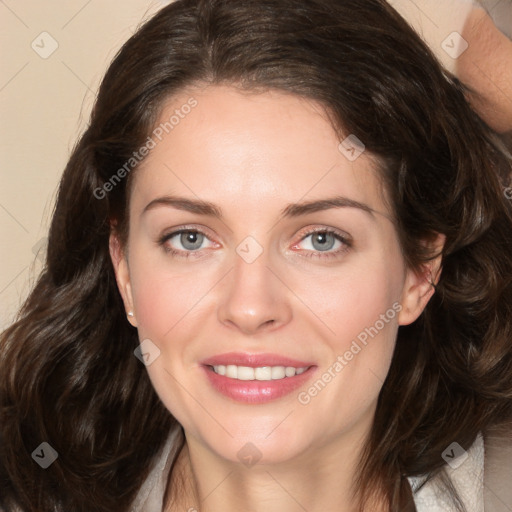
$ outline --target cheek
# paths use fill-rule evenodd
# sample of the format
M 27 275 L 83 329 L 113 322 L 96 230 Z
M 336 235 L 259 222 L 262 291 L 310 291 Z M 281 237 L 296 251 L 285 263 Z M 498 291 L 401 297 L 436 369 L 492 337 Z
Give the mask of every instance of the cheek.
M 396 253 L 395 263 L 390 257 L 393 253 L 375 253 L 368 258 L 354 259 L 345 271 L 315 281 L 315 285 L 308 297 L 308 304 L 325 325 L 329 327 L 328 335 L 323 337 L 327 342 L 327 358 L 323 360 L 319 373 L 320 381 L 316 389 L 306 389 L 301 404 L 316 400 L 316 407 L 327 407 L 325 414 L 333 414 L 332 404 L 336 404 L 335 424 L 360 417 L 369 405 L 376 400 L 388 372 L 394 349 L 398 325 L 398 314 L 401 308 L 399 301 L 404 275 L 400 265 L 401 260 Z M 312 397 L 326 386 L 321 398 Z
M 150 379 L 156 392 L 167 408 L 181 424 L 193 430 L 195 425 L 190 419 L 190 397 L 179 383 L 186 383 L 191 371 L 195 371 L 192 340 L 201 338 L 201 329 L 204 323 L 196 319 L 212 313 L 203 309 L 207 301 L 201 302 L 212 285 L 205 281 L 207 277 L 196 272 L 169 270 L 169 268 L 143 258 L 137 260 L 133 257 L 131 277 L 135 311 L 137 316 L 138 332 L 140 341 L 148 339 L 155 343 L 160 351 L 160 356 L 146 368 Z M 197 395 L 189 383 L 186 388 Z
M 378 255 L 378 257 L 355 259 L 345 266 L 331 272 L 321 272 L 304 280 L 304 276 L 295 275 L 293 288 L 316 318 L 321 329 L 332 341 L 333 348 L 344 351 L 359 334 L 364 338 L 364 333 L 375 325 L 383 335 L 393 334 L 395 327 L 404 276 L 398 265 L 391 265 L 388 259 Z
M 141 267 L 141 272 L 133 272 L 132 287 L 139 332 L 141 337 L 152 337 L 162 341 L 179 331 L 182 323 L 190 323 L 201 309 L 201 299 L 205 297 L 211 287 L 206 279 L 195 273 L 186 272 L 178 273 L 170 273 L 158 272 L 156 268 L 148 266 Z
M 284 289 L 282 299 L 295 303 L 296 317 L 301 324 L 305 317 L 310 317 L 310 326 L 315 323 L 320 337 L 334 338 L 338 349 L 342 349 L 361 333 L 370 328 L 388 311 L 400 296 L 404 276 L 399 264 L 400 260 L 399 254 L 391 246 L 388 251 L 370 252 L 363 256 L 355 256 L 339 267 L 330 269 L 319 267 L 313 271 L 289 267 L 276 269 L 287 276 L 287 282 L 299 301 L 294 300 Z M 191 318 L 201 314 L 208 300 L 204 300 L 220 276 L 208 265 L 202 266 L 185 263 L 172 266 L 159 255 L 153 257 L 150 252 L 141 247 L 133 249 L 130 264 L 130 272 L 133 296 L 140 336 L 163 340 L 168 336 L 179 331 L 181 322 L 190 324 Z M 383 331 L 389 330 L 387 322 Z
M 165 253 L 163 249 L 153 247 L 148 243 L 141 241 L 130 246 L 130 278 L 134 305 L 140 338 L 153 338 L 157 340 L 163 340 L 168 336 L 172 336 L 182 320 L 188 321 L 201 306 L 201 300 L 212 286 L 210 282 L 214 277 L 205 272 L 201 272 L 201 266 L 193 265 L 184 261 L 179 263 L 172 260 L 172 256 Z
M 325 338 L 327 347 L 326 356 L 323 360 L 315 380 L 302 390 L 298 397 L 300 404 L 305 405 L 304 414 L 312 417 L 311 412 L 315 411 L 315 418 L 329 418 L 329 426 L 326 430 L 326 435 L 338 436 L 340 429 L 348 429 L 372 412 L 387 375 L 393 354 L 398 326 L 397 321 L 400 305 L 396 299 L 399 295 L 393 279 L 389 280 L 389 275 L 374 266 L 374 271 L 362 273 L 357 272 L 329 286 L 327 280 L 323 296 L 318 295 L 318 308 L 322 299 L 325 305 L 322 317 L 326 323 L 334 332 Z

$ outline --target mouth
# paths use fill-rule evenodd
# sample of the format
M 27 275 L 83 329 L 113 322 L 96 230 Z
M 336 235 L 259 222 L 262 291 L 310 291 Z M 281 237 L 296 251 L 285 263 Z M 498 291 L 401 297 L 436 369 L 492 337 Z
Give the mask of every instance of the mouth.
M 214 357 L 202 362 L 202 366 L 211 387 L 220 394 L 237 402 L 253 404 L 260 404 L 279 399 L 289 395 L 313 377 L 317 366 L 312 363 L 305 362 L 270 354 L 250 354 L 232 353 Z
M 310 366 L 297 368 L 292 366 L 267 366 L 255 367 L 231 365 L 215 365 L 209 367 L 217 374 L 232 379 L 244 381 L 254 381 L 252 380 L 262 381 L 279 380 L 292 377 L 302 374 L 310 368 Z

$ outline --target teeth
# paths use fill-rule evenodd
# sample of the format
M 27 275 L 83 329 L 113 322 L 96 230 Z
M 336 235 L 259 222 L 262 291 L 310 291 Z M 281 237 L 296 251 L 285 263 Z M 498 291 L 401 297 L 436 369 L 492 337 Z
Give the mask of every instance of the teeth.
M 296 369 L 292 367 L 286 367 L 285 369 L 285 373 L 286 377 L 291 377 L 295 375 L 295 371 Z
M 301 374 L 306 371 L 309 367 L 297 368 L 293 367 L 275 366 L 271 367 L 269 366 L 253 368 L 244 366 L 230 365 L 217 365 L 212 367 L 215 373 L 234 379 L 241 380 L 258 380 L 262 381 L 277 380 Z

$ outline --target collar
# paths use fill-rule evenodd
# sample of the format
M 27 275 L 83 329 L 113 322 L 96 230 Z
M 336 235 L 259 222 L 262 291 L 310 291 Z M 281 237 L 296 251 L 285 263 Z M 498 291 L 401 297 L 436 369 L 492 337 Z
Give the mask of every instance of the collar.
M 484 512 L 484 444 L 482 435 L 479 433 L 469 450 L 465 451 L 456 442 L 449 445 L 442 455 L 447 464 L 443 468 L 442 472 L 449 477 L 468 512 Z M 439 476 L 434 477 L 418 490 L 421 484 L 426 480 L 424 476 L 407 478 L 413 490 L 415 504 L 418 512 L 444 512 L 448 510 L 453 510 L 453 504 L 449 492 L 442 484 Z
M 449 461 L 443 470 L 450 478 L 468 512 L 484 512 L 484 443 L 480 432 L 468 452 L 459 452 L 460 447 L 450 445 L 443 453 L 445 460 Z M 182 428 L 178 427 L 171 432 L 155 464 L 140 489 L 132 505 L 131 512 L 162 512 L 164 495 L 170 470 L 177 453 L 178 440 L 183 434 Z M 418 512 L 445 512 L 454 508 L 448 493 L 442 486 L 438 477 L 429 480 L 421 489 L 417 490 L 426 478 L 425 477 L 407 477 L 414 494 L 414 502 Z

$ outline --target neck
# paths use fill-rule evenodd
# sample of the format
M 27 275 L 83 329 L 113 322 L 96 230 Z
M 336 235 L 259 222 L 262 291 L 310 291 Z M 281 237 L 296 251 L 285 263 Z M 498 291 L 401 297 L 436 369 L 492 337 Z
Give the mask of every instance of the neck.
M 293 459 L 276 464 L 256 464 L 250 467 L 223 458 L 189 436 L 176 462 L 170 483 L 173 500 L 166 508 L 167 512 L 178 510 L 193 512 L 201 512 L 250 510 L 256 512 L 295 512 L 300 511 L 317 512 L 335 509 L 339 512 L 357 512 L 358 508 L 353 491 L 353 482 L 364 441 L 348 434 L 346 438 L 333 440 L 320 446 L 313 446 Z M 382 501 L 371 505 L 372 512 L 387 512 L 388 508 Z

